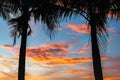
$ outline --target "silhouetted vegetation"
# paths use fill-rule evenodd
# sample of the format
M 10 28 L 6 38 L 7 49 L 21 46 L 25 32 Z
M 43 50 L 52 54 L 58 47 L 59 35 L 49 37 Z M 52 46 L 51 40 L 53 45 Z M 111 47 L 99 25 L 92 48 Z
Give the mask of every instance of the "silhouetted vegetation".
M 41 22 L 42 22 L 47 25 L 48 30 L 50 38 L 52 35 L 52 31 L 53 31 L 55 26 L 58 25 L 59 22 L 61 18 L 69 17 L 73 14 L 79 15 L 84 17 L 88 23 L 91 29 L 91 34 L 90 32 L 91 38 L 92 52 L 93 62 L 93 66 L 94 70 L 95 80 L 103 80 L 102 68 L 101 63 L 101 59 L 100 54 L 102 47 L 106 46 L 107 42 L 107 38 L 106 40 L 107 34 L 107 30 L 105 25 L 107 22 L 108 14 L 112 15 L 110 16 L 112 17 L 116 16 L 116 19 L 119 18 L 120 12 L 120 1 L 118 0 L 1 0 L 0 5 L 0 15 L 5 19 L 9 20 L 9 24 L 11 25 L 11 34 L 14 38 L 14 44 L 16 43 L 16 39 L 17 37 L 21 37 L 21 42 L 20 51 L 18 76 L 18 80 L 24 80 L 25 74 L 25 63 L 26 51 L 27 35 L 28 37 L 31 33 L 31 28 L 28 22 L 30 21 L 31 17 L 33 17 L 35 21 L 35 22 L 41 20 Z M 11 16 L 15 15 L 14 18 L 12 17 Z

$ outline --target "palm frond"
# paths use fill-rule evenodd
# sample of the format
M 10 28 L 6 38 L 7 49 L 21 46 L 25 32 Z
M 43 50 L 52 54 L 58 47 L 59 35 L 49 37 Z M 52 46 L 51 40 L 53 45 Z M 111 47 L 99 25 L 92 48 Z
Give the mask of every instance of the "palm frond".
M 109 12 L 111 16 L 112 17 L 118 19 L 120 18 L 120 0 L 111 0 L 110 8 Z
M 46 24 L 46 25 L 48 29 L 47 33 L 50 32 L 49 34 L 50 36 L 53 35 L 52 32 L 55 33 L 53 32 L 56 26 L 57 27 L 59 24 L 61 19 L 68 17 L 70 17 L 74 12 L 68 9 L 67 9 L 64 7 L 59 6 L 52 3 L 47 3 L 49 2 L 42 4 L 36 8 L 35 7 L 32 11 L 32 13 L 34 17 L 35 21 L 37 21 L 41 20 L 42 23 Z
M 6 1 L 2 0 L 0 4 L 0 16 L 4 18 L 2 19 L 9 19 L 10 15 L 8 14 L 10 13 L 9 6 L 4 2 Z
M 27 23 L 24 24 L 24 20 L 25 20 L 27 19 L 23 16 L 25 15 L 21 15 L 20 17 L 9 20 L 9 25 L 11 25 L 11 35 L 14 39 L 13 46 L 16 42 L 16 38 L 18 37 L 18 38 L 22 35 L 23 29 L 25 26 L 23 25 L 27 24 L 26 28 L 27 27 L 28 28 L 27 35 L 29 36 L 30 35 L 32 31 L 29 24 Z

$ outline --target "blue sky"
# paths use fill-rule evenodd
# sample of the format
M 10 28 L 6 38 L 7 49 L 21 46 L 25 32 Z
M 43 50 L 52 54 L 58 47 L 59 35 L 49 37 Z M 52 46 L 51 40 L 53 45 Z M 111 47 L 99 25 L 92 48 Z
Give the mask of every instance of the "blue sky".
M 85 80 L 89 80 L 93 79 L 92 61 L 91 58 L 91 49 L 90 42 L 89 29 L 85 27 L 87 27 L 85 19 L 77 18 L 73 16 L 71 20 L 72 21 L 69 21 L 63 20 L 60 25 L 61 25 L 55 36 L 52 40 L 47 36 L 45 32 L 42 28 L 43 24 L 39 23 L 35 24 L 32 19 L 30 23 L 30 24 L 33 30 L 33 34 L 32 35 L 28 37 L 27 48 L 27 59 L 26 64 L 27 62 L 26 69 L 26 80 L 57 80 L 55 79 L 62 80 L 68 80 L 66 79 L 73 80 L 81 80 L 79 79 Z M 8 80 L 6 79 L 13 80 L 11 79 L 17 80 L 17 69 L 18 59 L 19 53 L 20 39 L 17 39 L 17 42 L 15 46 L 11 46 L 13 42 L 13 38 L 10 35 L 10 27 L 7 22 L 6 22 L 0 18 L 0 25 L 1 23 L 0 32 L 0 60 L 0 80 Z M 104 75 L 104 79 L 107 80 L 119 80 L 120 78 L 120 72 L 118 72 L 120 68 L 120 52 L 120 48 L 119 50 L 120 44 L 120 39 L 119 34 L 120 36 L 120 30 L 119 25 L 120 27 L 120 21 L 110 20 L 109 20 L 107 25 L 109 28 L 108 32 L 109 32 L 108 42 L 106 50 L 106 52 L 102 54 L 102 62 Z

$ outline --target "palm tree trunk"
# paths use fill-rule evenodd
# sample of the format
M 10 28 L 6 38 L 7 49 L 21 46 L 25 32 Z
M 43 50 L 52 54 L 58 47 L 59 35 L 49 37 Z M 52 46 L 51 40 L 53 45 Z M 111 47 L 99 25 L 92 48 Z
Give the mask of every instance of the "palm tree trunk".
M 19 57 L 19 61 L 18 74 L 18 80 L 24 80 L 25 78 L 25 63 L 26 53 L 26 49 L 27 35 L 27 26 L 28 25 L 24 26 L 22 33 L 21 40 L 20 53 Z
M 19 65 L 18 68 L 19 66 L 18 71 L 18 80 L 25 80 L 25 68 L 26 54 L 26 49 L 27 39 L 27 35 L 28 23 L 29 19 L 28 8 L 24 6 L 23 5 L 23 8 L 22 19 L 23 17 L 21 25 L 23 29 L 22 28 L 21 42 L 20 50 L 19 61 Z
M 94 72 L 95 80 L 103 80 L 102 68 L 101 64 L 101 60 L 99 48 L 98 44 L 97 40 L 98 42 L 97 37 L 97 31 L 96 33 L 97 30 L 95 25 L 91 23 L 90 22 L 91 30 L 91 40 L 92 48 L 92 52 L 93 66 Z

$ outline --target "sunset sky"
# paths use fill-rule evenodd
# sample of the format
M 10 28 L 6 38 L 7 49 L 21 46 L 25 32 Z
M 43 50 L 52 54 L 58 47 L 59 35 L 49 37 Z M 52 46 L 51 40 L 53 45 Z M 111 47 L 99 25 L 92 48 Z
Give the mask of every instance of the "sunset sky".
M 35 24 L 32 19 L 29 23 L 30 24 L 33 31 L 31 35 L 31 36 L 28 37 L 27 48 L 26 53 L 27 51 L 26 66 L 26 80 L 94 80 L 93 71 L 92 61 L 91 56 L 91 47 L 90 38 L 89 34 L 90 30 L 87 26 L 86 22 L 84 19 L 73 16 L 70 21 L 62 20 L 60 26 L 62 27 L 56 29 L 55 38 L 51 39 L 47 36 L 45 31 L 43 28 L 43 24 L 39 23 Z M 13 40 L 13 39 L 10 34 L 10 27 L 7 22 L 0 18 L 0 80 L 17 80 L 18 59 L 19 55 L 20 39 L 17 39 L 17 42 L 15 46 L 12 46 Z M 107 47 L 106 50 L 102 50 L 101 54 L 102 58 L 102 63 L 104 76 L 104 80 L 120 80 L 120 41 L 120 21 L 116 21 L 112 19 L 108 20 L 108 24 L 105 26 L 108 26 L 108 34 L 109 34 Z

